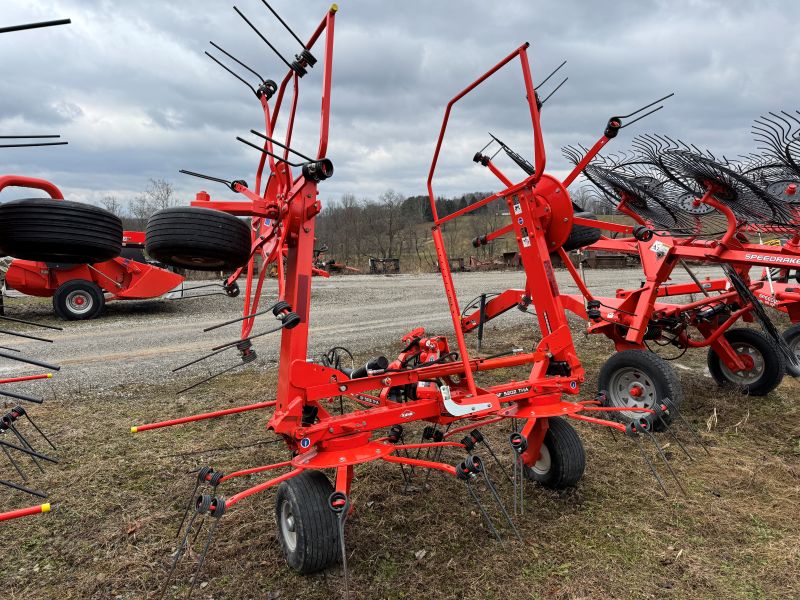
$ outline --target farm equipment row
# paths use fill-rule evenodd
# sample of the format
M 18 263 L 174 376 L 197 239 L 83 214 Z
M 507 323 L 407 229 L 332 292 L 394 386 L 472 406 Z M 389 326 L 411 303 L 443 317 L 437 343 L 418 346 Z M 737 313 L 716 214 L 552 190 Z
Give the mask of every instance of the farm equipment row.
M 252 83 L 211 54 L 211 58 L 254 93 L 264 112 L 264 133 L 252 131 L 258 142 L 236 138 L 261 153 L 253 188 L 241 180 L 183 171 L 222 184 L 243 199 L 214 201 L 206 190 L 198 193 L 190 208 L 167 209 L 153 215 L 146 229 L 146 245 L 149 255 L 168 265 L 214 270 L 227 267 L 246 274 L 243 316 L 205 329 L 240 324 L 240 337 L 179 368 L 185 368 L 232 348 L 238 349 L 241 360 L 224 371 L 255 361 L 254 339 L 279 331 L 281 335 L 277 398 L 242 407 L 132 427 L 134 433 L 255 410 L 272 410 L 267 427 L 285 442 L 289 456 L 283 461 L 223 474 L 208 466 L 198 472 L 179 530 L 178 545 L 163 594 L 179 563 L 198 537 L 203 518 L 212 519 L 188 593 L 193 590 L 221 518 L 242 500 L 277 487 L 275 513 L 280 543 L 289 566 L 301 573 L 315 572 L 346 558 L 344 524 L 352 508 L 351 489 L 357 466 L 376 461 L 399 465 L 408 484 L 415 470 L 440 471 L 465 484 L 467 495 L 474 501 L 489 532 L 500 539 L 500 528 L 487 511 L 486 500 L 497 505 L 499 517 L 517 538 L 518 530 L 476 448 L 483 447 L 497 458 L 481 428 L 503 422 L 510 424 L 515 477 L 500 465 L 514 487 L 515 511 L 523 506 L 523 478 L 557 489 L 574 486 L 584 474 L 584 448 L 569 419 L 618 430 L 637 443 L 662 488 L 663 482 L 644 449 L 642 438 L 650 439 L 671 472 L 670 466 L 652 432 L 683 421 L 679 414 L 679 397 L 655 396 L 649 407 L 610 407 L 604 393 L 585 400 L 565 401 L 564 396 L 577 397 L 585 377 L 573 340 L 549 255 L 563 246 L 582 247 L 600 237 L 579 226 L 566 186 L 580 174 L 582 164 L 563 182 L 545 173 L 546 159 L 540 117 L 541 100 L 534 85 L 526 42 L 454 97 L 447 105 L 427 181 L 433 219 L 433 240 L 455 332 L 455 342 L 417 327 L 403 338 L 403 351 L 392 361 L 381 355 L 357 367 L 349 350 L 336 347 L 316 361 L 308 357 L 315 218 L 321 209 L 317 187 L 334 174 L 333 162 L 327 158 L 334 29 L 337 7 L 333 5 L 305 44 L 280 20 L 301 47 L 293 62 L 284 57 L 237 7 L 236 12 L 289 69 L 279 84 L 269 80 L 215 43 L 211 46 L 259 81 Z M 541 337 L 530 351 L 515 348 L 490 357 L 470 356 L 441 228 L 445 224 L 494 201 L 506 202 L 512 220 L 502 231 L 515 233 L 527 282 L 525 303 L 535 312 Z M 520 67 L 530 117 L 535 160 L 522 182 L 503 179 L 505 189 L 448 215 L 437 214 L 433 182 L 451 111 L 457 103 L 494 74 L 513 63 Z M 316 153 L 307 155 L 291 147 L 301 78 L 322 69 L 321 118 Z M 259 308 L 266 268 L 255 274 L 256 260 L 264 267 L 274 264 L 278 275 L 278 295 L 271 307 Z M 657 101 L 623 117 L 612 117 L 600 149 L 619 129 L 654 112 Z M 281 473 L 225 498 L 219 488 L 235 478 Z M 286 136 L 280 141 L 275 138 L 281 107 L 291 88 L 289 116 L 281 125 Z M 424 425 L 419 443 L 407 443 L 404 437 L 413 422 Z M 271 313 L 278 322 L 254 333 L 258 318 Z M 453 464 L 444 461 L 444 453 L 456 451 L 462 457 Z M 522 368 L 528 373 L 509 376 L 506 370 Z M 623 411 L 636 415 L 630 420 L 616 418 Z M 451 441 L 452 436 L 471 431 L 460 441 Z M 333 484 L 322 471 L 334 472 Z M 313 54 L 321 43 L 321 59 Z M 249 226 L 236 217 L 249 217 Z

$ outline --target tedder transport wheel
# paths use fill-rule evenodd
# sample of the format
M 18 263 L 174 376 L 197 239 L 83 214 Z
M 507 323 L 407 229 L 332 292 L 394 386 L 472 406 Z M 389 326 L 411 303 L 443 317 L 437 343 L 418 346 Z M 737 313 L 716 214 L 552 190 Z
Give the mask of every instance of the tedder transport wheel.
M 280 484 L 276 499 L 276 517 L 279 540 L 288 565 L 301 574 L 309 574 L 326 568 L 340 559 L 340 548 L 337 515 L 329 508 L 328 499 L 334 490 L 329 480 L 321 471 L 308 470 Z
M 800 360 L 800 322 L 790 327 L 783 333 L 783 337 L 786 341 L 790 348 Z
M 0 253 L 20 259 L 45 262 L 64 263 L 94 263 L 109 260 L 119 255 L 122 247 L 123 230 L 121 220 L 109 211 L 84 203 L 41 198 L 9 201 L 0 205 Z
M 540 451 L 540 456 L 534 466 L 525 466 L 524 472 L 527 478 L 537 482 L 545 487 L 558 490 L 575 486 L 582 477 L 585 467 L 585 453 L 581 440 L 576 431 L 567 421 L 559 417 L 550 417 L 548 427 Z
M 61 318 L 67 320 L 87 320 L 98 316 L 104 308 L 105 300 L 102 289 L 93 282 L 82 280 L 72 280 L 63 284 L 58 288 L 53 296 L 53 305 L 55 313 Z
M 709 349 L 707 360 L 710 373 L 719 385 L 737 386 L 746 394 L 756 396 L 764 396 L 776 388 L 781 382 L 785 372 L 785 360 L 783 355 L 769 340 L 766 336 L 756 330 L 740 328 L 731 329 L 724 333 L 725 338 L 739 355 L 744 355 L 746 360 L 752 364 L 750 369 L 742 371 L 732 371 L 724 364 L 713 349 Z
M 602 233 L 600 229 L 578 225 L 573 225 L 568 238 L 562 247 L 566 251 L 574 250 L 588 246 L 596 242 L 600 239 Z M 597 216 L 590 212 L 576 212 L 573 216 L 588 219 L 597 220 Z
M 607 405 L 613 407 L 649 408 L 667 397 L 677 409 L 683 401 L 683 395 L 681 386 L 673 368 L 661 357 L 648 351 L 636 350 L 625 350 L 614 354 L 605 363 L 601 369 L 598 378 L 598 389 L 605 392 Z M 644 414 L 638 412 L 619 411 L 618 415 L 628 420 L 640 419 Z M 654 429 L 663 431 L 664 425 L 657 419 L 653 424 Z
M 233 271 L 246 263 L 249 259 L 251 247 L 251 236 L 249 226 L 243 221 L 232 215 L 212 209 L 191 207 L 167 208 L 157 212 L 149 218 L 146 228 L 146 251 L 155 260 L 174 267 L 205 271 Z

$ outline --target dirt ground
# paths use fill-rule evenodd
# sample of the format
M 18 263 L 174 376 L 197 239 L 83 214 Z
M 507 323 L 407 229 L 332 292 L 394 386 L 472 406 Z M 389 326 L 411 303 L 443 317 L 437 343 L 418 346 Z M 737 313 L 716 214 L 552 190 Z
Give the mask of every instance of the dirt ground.
M 506 526 L 503 545 L 491 539 L 461 483 L 433 473 L 429 490 L 421 485 L 405 493 L 400 469 L 382 463 L 359 466 L 352 496 L 357 509 L 346 526 L 351 598 L 715 598 L 800 598 L 800 523 L 795 517 L 800 500 L 800 385 L 788 378 L 767 398 L 752 398 L 718 388 L 705 372 L 705 352 L 690 352 L 676 362 L 686 398 L 683 413 L 708 446 L 708 456 L 681 426 L 675 429 L 693 457 L 688 460 L 667 435 L 660 440 L 687 493 L 684 497 L 662 464 L 659 468 L 670 494 L 663 496 L 632 441 L 587 424 L 576 424 L 587 451 L 587 471 L 576 489 L 557 493 L 526 483 L 526 510 L 516 521 L 525 543 L 515 542 Z M 276 338 L 259 341 L 259 361 L 182 395 L 174 391 L 233 362 L 233 355 L 175 378 L 169 369 L 236 335 L 235 328 L 208 338 L 200 335 L 202 327 L 236 316 L 241 300 L 213 297 L 198 300 L 110 305 L 107 316 L 89 323 L 68 324 L 53 345 L 12 343 L 29 354 L 65 365 L 52 381 L 29 386 L 47 397 L 46 404 L 30 410 L 59 447 L 60 465 L 37 475 L 29 464 L 32 484 L 50 491 L 53 513 L 1 524 L 0 588 L 8 599 L 158 598 L 177 542 L 175 534 L 198 467 L 209 464 L 226 472 L 285 459 L 285 447 L 263 428 L 268 414 L 256 412 L 180 427 L 130 435 L 131 425 L 274 398 Z M 361 360 L 378 353 L 397 354 L 400 335 L 418 324 L 446 333 L 449 322 L 436 276 L 384 278 L 352 277 L 315 281 L 314 353 L 336 343 L 350 347 Z M 341 568 L 302 578 L 285 566 L 275 534 L 274 491 L 245 500 L 222 519 L 194 598 L 313 599 L 345 597 Z M 586 396 L 595 393 L 597 371 L 613 349 L 605 339 L 584 336 L 576 320 L 574 340 L 587 371 Z M 516 284 L 519 273 L 461 274 L 456 282 L 463 299 Z M 512 314 L 487 330 L 487 353 L 521 343 L 525 314 Z M 597 289 L 634 285 L 637 271 L 588 273 Z M 196 560 L 195 554 L 179 566 L 165 597 L 184 598 Z M 8 313 L 48 321 L 49 306 L 41 301 L 11 300 Z M 493 449 L 509 464 L 508 427 L 498 425 L 486 430 Z M 509 508 L 513 491 L 484 451 L 489 470 Z M 228 495 L 265 479 L 257 475 L 232 483 L 220 492 Z M 27 496 L 3 494 L 3 508 L 30 504 Z M 442 458 L 454 464 L 460 458 L 455 449 Z M 3 364 L 3 375 L 21 371 Z M 414 426 L 407 439 L 419 437 L 419 426 Z M 9 465 L 0 474 L 10 479 Z

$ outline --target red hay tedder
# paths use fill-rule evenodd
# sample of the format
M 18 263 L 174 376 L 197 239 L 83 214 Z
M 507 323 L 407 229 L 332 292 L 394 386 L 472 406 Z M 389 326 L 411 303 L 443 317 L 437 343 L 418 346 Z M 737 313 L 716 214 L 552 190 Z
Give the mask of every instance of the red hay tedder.
M 235 347 L 242 360 L 226 371 L 254 360 L 253 340 L 272 332 L 281 332 L 277 397 L 250 405 L 134 427 L 133 433 L 254 410 L 272 410 L 266 427 L 286 441 L 287 460 L 224 474 L 207 466 L 199 471 L 181 528 L 183 534 L 168 579 L 187 550 L 193 527 L 206 516 L 213 519 L 192 583 L 192 590 L 221 516 L 248 497 L 278 486 L 275 511 L 279 537 L 288 565 L 302 573 L 315 572 L 344 559 L 344 523 L 350 511 L 351 486 L 358 466 L 373 460 L 415 469 L 438 470 L 464 483 L 493 535 L 501 537 L 475 490 L 477 481 L 494 500 L 511 529 L 519 535 L 475 449 L 481 443 L 494 455 L 480 428 L 502 421 L 514 426 L 507 440 L 517 458 L 514 470 L 515 508 L 524 477 L 556 489 L 575 485 L 583 475 L 585 460 L 582 442 L 568 420 L 592 423 L 624 432 L 640 445 L 645 436 L 657 444 L 650 430 L 679 416 L 675 403 L 665 396 L 636 412 L 638 418 L 624 424 L 613 417 L 620 409 L 604 406 L 604 395 L 577 401 L 584 377 L 550 259 L 559 248 L 584 246 L 599 237 L 576 225 L 567 185 L 579 174 L 583 164 L 564 182 L 545 172 L 546 159 L 540 120 L 541 101 L 533 82 L 526 42 L 507 56 L 448 102 L 427 181 L 434 222 L 433 237 L 455 333 L 455 342 L 416 327 L 402 339 L 403 349 L 394 361 L 380 356 L 359 367 L 344 367 L 353 357 L 346 349 L 333 348 L 319 361 L 308 357 L 315 219 L 321 209 L 317 186 L 333 175 L 333 163 L 327 159 L 335 17 L 338 8 L 334 4 L 305 44 L 292 32 L 302 49 L 291 63 L 281 56 L 290 69 L 279 84 L 265 78 L 214 43 L 213 47 L 260 80 L 253 86 L 209 53 L 210 57 L 249 87 L 264 111 L 264 133 L 252 131 L 259 143 L 237 138 L 261 153 L 254 184 L 189 172 L 185 173 L 221 183 L 244 198 L 217 202 L 203 190 L 189 208 L 168 209 L 155 214 L 147 225 L 146 244 L 149 255 L 169 265 L 219 269 L 221 265 L 243 269 L 247 274 L 243 316 L 205 330 L 241 322 L 240 338 L 213 348 L 211 353 L 181 368 Z M 506 202 L 511 218 L 504 231 L 515 234 L 527 280 L 525 297 L 538 318 L 538 337 L 531 351 L 515 349 L 490 357 L 472 356 L 467 347 L 441 226 L 493 201 Z M 501 69 L 514 63 L 520 68 L 531 121 L 535 167 L 520 183 L 504 180 L 505 189 L 448 215 L 438 215 L 432 183 L 452 109 L 461 99 Z M 317 150 L 309 156 L 291 148 L 300 82 L 315 66 L 322 69 L 321 118 Z M 266 267 L 254 276 L 255 260 L 278 269 L 278 296 L 269 308 L 259 308 Z M 281 473 L 225 497 L 219 487 L 241 477 Z M 612 117 L 597 150 L 623 127 L 623 120 L 640 113 L 651 105 L 624 117 Z M 291 97 L 283 141 L 275 139 L 278 117 L 289 89 Z M 497 383 L 498 370 L 526 366 L 528 376 Z M 420 443 L 406 443 L 403 434 L 411 423 L 424 422 Z M 253 333 L 257 317 L 270 313 L 279 321 L 274 327 Z M 464 458 L 452 465 L 438 459 L 445 448 L 461 450 Z M 246 23 L 276 52 L 245 15 L 235 9 Z M 311 51 L 322 44 L 320 66 Z M 483 376 L 493 371 L 496 379 L 490 384 Z M 247 227 L 237 216 L 250 217 Z M 458 442 L 452 436 L 469 433 Z

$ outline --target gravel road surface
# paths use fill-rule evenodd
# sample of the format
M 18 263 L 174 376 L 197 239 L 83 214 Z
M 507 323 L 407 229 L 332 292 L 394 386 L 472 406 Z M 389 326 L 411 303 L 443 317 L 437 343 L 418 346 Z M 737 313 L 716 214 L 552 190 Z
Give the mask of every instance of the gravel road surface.
M 63 327 L 63 331 L 48 331 L 22 326 L 19 331 L 53 339 L 52 344 L 3 336 L 2 344 L 14 347 L 31 357 L 63 366 L 57 381 L 68 384 L 66 390 L 107 389 L 122 384 L 170 381 L 170 385 L 184 386 L 208 374 L 240 362 L 235 349 L 175 374 L 170 369 L 209 352 L 212 346 L 238 338 L 238 325 L 233 325 L 203 334 L 203 328 L 241 315 L 242 299 L 216 295 L 195 299 L 111 302 L 99 319 L 82 322 L 60 322 L 53 316 L 49 299 L 8 298 L 5 314 Z M 423 326 L 430 331 L 449 333 L 452 327 L 440 277 L 436 274 L 386 276 L 356 275 L 314 279 L 312 296 L 311 353 L 314 357 L 333 345 L 341 345 L 357 352 L 384 346 L 388 357 L 399 351 L 399 338 L 414 327 Z M 453 274 L 462 306 L 481 293 L 523 286 L 525 276 L 518 270 Z M 639 286 L 641 274 L 638 269 L 588 270 L 585 278 L 595 294 L 612 295 L 617 288 Z M 256 365 L 273 365 L 278 353 L 279 335 L 273 334 L 254 341 L 259 357 Z M 6 359 L 0 363 L 0 376 L 15 376 L 41 371 Z M 500 327 L 533 320 L 531 316 L 512 310 L 491 324 Z M 578 292 L 567 271 L 559 270 L 556 275 L 563 293 Z M 276 281 L 267 280 L 261 306 L 267 306 L 275 297 Z M 254 333 L 271 327 L 276 323 L 270 314 L 258 318 Z M 698 275 L 718 275 L 717 269 L 698 269 Z

